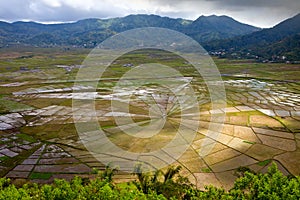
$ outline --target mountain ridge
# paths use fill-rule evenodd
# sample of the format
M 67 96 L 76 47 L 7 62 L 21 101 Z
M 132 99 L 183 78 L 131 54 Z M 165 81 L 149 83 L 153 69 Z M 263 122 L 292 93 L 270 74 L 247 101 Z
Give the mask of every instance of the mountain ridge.
M 78 20 L 77 22 L 53 24 L 45 24 L 34 22 L 22 22 L 22 21 L 10 23 L 0 21 L 0 47 L 7 47 L 16 45 L 20 45 L 40 47 L 48 47 L 67 46 L 93 48 L 98 44 L 107 38 L 118 33 L 135 28 L 150 27 L 157 27 L 166 28 L 181 32 L 191 37 L 197 41 L 208 51 L 213 55 L 230 58 L 245 58 L 256 59 L 262 61 L 266 60 L 273 61 L 300 61 L 299 39 L 300 35 L 300 13 L 282 22 L 273 27 L 262 29 L 241 23 L 230 17 L 222 15 L 200 16 L 195 21 L 178 18 L 163 17 L 156 15 L 148 15 L 140 14 L 117 18 L 103 19 L 94 18 Z
M 42 47 L 61 46 L 93 47 L 100 42 L 109 37 L 117 33 L 135 28 L 150 27 L 156 27 L 167 28 L 185 33 L 201 43 L 219 39 L 225 39 L 261 30 L 259 28 L 241 23 L 229 17 L 221 16 L 201 16 L 197 19 L 193 21 L 180 18 L 176 18 L 163 17 L 156 15 L 148 15 L 140 14 L 138 15 L 129 15 L 124 17 L 105 19 L 100 19 L 94 18 L 78 20 L 78 22 L 53 24 L 45 24 L 34 22 L 16 22 L 10 23 L 4 22 L 0 22 L 0 47 L 23 44 L 24 45 L 30 45 Z M 224 24 L 231 24 L 231 26 L 224 27 Z

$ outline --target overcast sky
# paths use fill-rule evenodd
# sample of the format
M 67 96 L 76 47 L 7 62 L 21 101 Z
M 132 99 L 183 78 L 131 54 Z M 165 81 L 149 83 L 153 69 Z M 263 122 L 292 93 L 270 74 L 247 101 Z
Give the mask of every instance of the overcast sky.
M 35 21 L 47 23 L 76 21 L 80 19 L 91 18 L 103 18 L 120 17 L 132 14 L 155 14 L 163 16 L 167 16 L 176 18 L 195 19 L 202 15 L 225 15 L 230 16 L 239 21 L 260 27 L 271 27 L 286 19 L 300 13 L 300 0 L 0 0 L 0 20 L 10 22 L 23 20 L 24 21 Z

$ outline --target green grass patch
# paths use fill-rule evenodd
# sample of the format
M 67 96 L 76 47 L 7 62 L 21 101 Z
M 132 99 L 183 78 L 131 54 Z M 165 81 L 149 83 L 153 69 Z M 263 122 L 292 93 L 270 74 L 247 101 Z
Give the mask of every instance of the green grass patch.
M 205 173 L 209 173 L 212 172 L 210 168 L 204 168 L 200 170 Z
M 7 156 L 3 156 L 1 157 L 0 158 L 1 163 L 2 162 L 9 159 L 9 157 Z
M 20 133 L 22 134 L 18 134 L 17 137 L 21 139 L 25 140 L 32 143 L 36 142 L 36 140 L 32 137 L 28 135 L 24 134 Z
M 0 113 L 18 112 L 20 111 L 29 110 L 33 109 L 33 108 L 25 104 L 24 104 L 10 100 L 4 99 L 5 98 L 0 98 Z
M 266 161 L 262 161 L 257 164 L 260 166 L 264 166 L 268 165 L 271 161 L 272 160 L 264 160 Z
M 39 179 L 48 180 L 50 177 L 51 179 L 52 173 L 44 173 L 34 172 L 28 177 L 31 179 Z
M 255 142 L 253 142 L 244 140 L 243 142 L 248 144 L 252 144 L 252 145 L 257 143 Z

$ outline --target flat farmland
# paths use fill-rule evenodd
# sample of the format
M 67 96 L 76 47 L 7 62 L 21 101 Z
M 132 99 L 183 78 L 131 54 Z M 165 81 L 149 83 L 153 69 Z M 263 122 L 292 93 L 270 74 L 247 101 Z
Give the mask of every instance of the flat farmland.
M 175 143 L 166 150 L 171 165 L 180 165 L 184 168 L 181 172 L 200 188 L 210 184 L 230 189 L 236 177 L 236 171 L 241 165 L 258 172 L 265 172 L 273 160 L 284 174 L 300 175 L 300 65 L 280 63 L 257 63 L 251 60 L 230 60 L 213 58 L 223 81 L 213 84 L 224 84 L 227 98 L 222 99 L 224 107 L 214 107 L 206 81 L 198 75 L 192 65 L 174 54 L 155 50 L 142 50 L 123 55 L 109 66 L 98 80 L 77 80 L 78 71 L 85 69 L 84 60 L 89 53 L 89 49 L 5 49 L 1 48 L 0 53 L 0 174 L 15 180 L 24 179 L 40 183 L 52 182 L 56 178 L 70 179 L 76 175 L 92 178 L 94 169 L 105 170 L 105 164 L 111 160 L 114 165 L 114 157 L 118 157 L 116 164 L 124 162 L 135 163 L 139 159 L 130 155 L 143 155 L 160 150 L 172 143 L 178 134 L 189 142 L 183 143 Z M 159 76 L 154 80 L 149 78 L 122 80 L 121 76 L 146 63 L 159 63 L 169 66 L 183 76 Z M 147 166 L 154 169 L 167 161 L 164 157 L 156 156 Z M 129 171 L 119 171 L 115 177 L 118 181 L 134 179 Z M 112 153 L 111 146 L 107 146 L 102 136 L 114 146 L 129 154 L 125 156 Z M 95 133 L 101 129 L 101 137 Z M 84 130 L 86 134 L 79 134 L 80 130 Z M 89 149 L 99 149 L 93 153 Z

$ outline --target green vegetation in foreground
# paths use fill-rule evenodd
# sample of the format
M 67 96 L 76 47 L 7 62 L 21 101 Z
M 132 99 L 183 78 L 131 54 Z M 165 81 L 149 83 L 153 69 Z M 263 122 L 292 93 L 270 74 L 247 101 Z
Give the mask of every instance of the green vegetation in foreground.
M 87 199 L 98 199 L 111 200 L 120 199 L 140 199 L 145 200 L 149 199 L 153 200 L 157 199 L 161 200 L 170 199 L 224 199 L 284 199 L 295 200 L 300 198 L 300 177 L 289 177 L 285 176 L 278 170 L 274 162 L 266 174 L 256 174 L 249 170 L 244 170 L 241 176 L 236 180 L 232 189 L 226 192 L 223 188 L 219 188 L 212 186 L 207 186 L 204 191 L 198 189 L 188 181 L 188 179 L 179 175 L 180 167 L 170 167 L 166 172 L 158 171 L 153 173 L 147 172 L 143 172 L 141 165 L 138 165 L 134 173 L 137 177 L 137 181 L 116 184 L 111 180 L 115 170 L 108 168 L 102 173 L 99 173 L 96 178 L 92 180 L 75 177 L 72 181 L 60 180 L 56 179 L 53 184 L 48 184 L 40 185 L 33 183 L 27 183 L 19 187 L 11 183 L 9 179 L 3 178 L 0 179 L 0 199 L 10 200 L 21 199 L 56 199 L 69 200 L 78 199 L 82 200 Z

